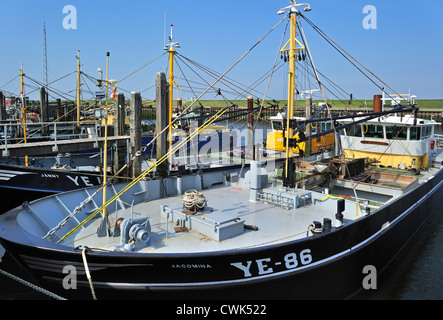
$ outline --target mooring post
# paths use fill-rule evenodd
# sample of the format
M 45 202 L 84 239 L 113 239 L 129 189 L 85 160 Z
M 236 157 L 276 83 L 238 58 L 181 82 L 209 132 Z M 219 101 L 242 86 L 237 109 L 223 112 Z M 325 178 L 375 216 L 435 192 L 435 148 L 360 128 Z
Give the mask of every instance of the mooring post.
M 60 117 L 61 105 L 61 100 L 62 99 L 58 98 L 56 100 L 56 121 L 60 121 Z M 65 119 L 62 121 L 66 121 Z
M 248 138 L 247 144 L 246 151 L 245 149 L 246 154 L 252 153 L 252 159 L 255 160 L 255 149 L 254 138 L 253 125 L 254 127 L 253 118 L 253 114 L 248 112 L 252 112 L 253 106 L 253 97 L 248 95 L 247 100 L 247 109 L 248 113 L 247 117 L 248 131 L 248 135 L 247 140 Z
M 183 108 L 182 109 L 182 105 L 183 103 L 182 98 L 177 98 L 177 110 L 175 110 L 179 113 L 181 112 Z
M 311 117 L 312 101 L 311 97 L 307 97 L 306 102 L 306 107 L 305 111 L 306 113 L 305 115 L 306 119 L 310 119 Z M 304 155 L 306 156 L 310 156 L 311 152 L 311 140 L 309 139 L 305 141 L 305 150 Z M 311 125 L 311 124 L 307 123 L 305 129 L 305 136 L 310 136 L 312 132 Z
M 125 97 L 123 93 L 118 93 L 117 98 L 114 104 L 114 136 L 121 136 L 125 134 Z M 125 164 L 127 159 L 127 147 L 115 140 L 114 145 L 114 172 L 118 172 Z M 118 175 L 124 176 L 128 176 L 130 174 L 128 168 L 122 172 Z
M 166 77 L 165 73 L 159 72 L 156 78 L 156 137 L 165 128 L 169 125 L 169 104 L 168 100 L 169 94 L 169 90 L 167 84 Z M 160 159 L 168 153 L 169 143 L 168 139 L 169 135 L 169 130 L 164 130 L 164 132 L 159 136 L 157 140 L 156 155 L 157 160 Z M 162 177 L 166 177 L 168 174 L 169 162 L 167 158 L 166 160 L 156 168 L 158 174 Z
M 117 94 L 117 99 L 114 105 L 114 136 L 119 136 L 124 135 L 125 131 L 125 98 L 124 94 L 120 93 Z
M 40 103 L 41 119 L 40 117 L 41 122 L 46 123 L 48 122 L 48 95 L 45 89 L 45 87 L 41 87 L 40 90 Z M 49 132 L 47 124 L 43 124 L 42 127 L 42 136 L 48 136 L 48 132 Z M 53 133 L 56 134 L 56 133 L 57 132 Z
M 7 117 L 6 112 L 5 97 L 1 91 L 0 92 L 0 120 L 6 120 Z M 5 134 L 6 136 L 6 133 Z
M 131 110 L 130 119 L 130 141 L 131 145 L 130 148 L 131 152 L 130 157 L 133 158 L 136 152 L 141 150 L 141 118 L 142 102 L 140 93 L 131 92 L 131 99 L 130 106 Z M 132 168 L 131 172 L 133 177 L 138 177 L 141 173 L 141 156 L 135 158 L 132 164 Z

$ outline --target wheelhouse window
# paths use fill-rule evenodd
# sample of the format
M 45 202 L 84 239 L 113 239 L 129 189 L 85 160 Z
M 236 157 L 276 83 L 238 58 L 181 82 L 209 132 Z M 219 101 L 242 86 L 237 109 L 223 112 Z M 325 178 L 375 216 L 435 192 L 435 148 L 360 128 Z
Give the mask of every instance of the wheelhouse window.
M 347 136 L 361 137 L 362 136 L 362 132 L 361 125 L 356 125 L 346 128 L 346 132 Z
M 274 120 L 270 123 L 272 124 L 272 129 L 275 130 L 283 130 L 283 122 L 278 120 Z
M 422 137 L 425 138 L 430 137 L 432 134 L 432 126 L 423 126 L 421 131 L 422 133 Z
M 330 122 L 322 122 L 321 125 L 321 132 L 328 131 L 326 130 L 331 130 L 332 128 L 332 123 Z
M 421 128 L 419 127 L 411 127 L 410 130 L 410 140 L 421 140 Z
M 364 131 L 363 132 L 365 137 L 374 138 L 384 138 L 383 127 L 382 125 L 366 124 L 368 125 L 363 125 L 364 129 Z
M 400 140 L 406 140 L 407 138 L 407 128 L 403 126 L 399 126 L 393 125 L 395 126 L 387 126 L 386 129 L 386 137 L 387 139 Z
M 310 123 L 306 124 L 306 127 L 309 126 L 311 127 L 311 134 L 317 134 L 318 132 L 317 133 L 319 126 L 318 128 L 319 123 L 315 122 L 316 123 Z

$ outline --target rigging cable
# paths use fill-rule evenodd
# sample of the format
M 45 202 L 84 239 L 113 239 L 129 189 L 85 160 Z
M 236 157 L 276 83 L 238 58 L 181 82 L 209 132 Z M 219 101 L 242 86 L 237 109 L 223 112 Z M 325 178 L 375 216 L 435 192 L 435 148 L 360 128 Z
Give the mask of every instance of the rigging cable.
M 227 74 L 243 59 L 259 44 L 276 28 L 285 20 L 287 16 L 286 16 L 278 22 L 275 26 L 271 28 L 271 30 L 267 33 L 258 41 L 245 53 L 227 70 L 210 86 L 195 100 L 187 107 L 174 119 L 173 119 L 171 123 L 160 132 L 159 132 L 157 136 L 161 135 L 163 133 L 179 119 L 182 115 L 186 114 L 191 107 L 198 101 L 200 104 L 200 98 L 205 94 Z M 151 141 L 147 145 L 143 147 L 146 148 L 152 144 L 153 144 L 156 139 L 155 138 Z
M 287 29 L 289 24 L 289 20 L 288 18 L 286 25 L 281 41 L 274 64 L 270 76 L 262 102 L 257 118 L 258 120 L 261 116 L 264 105 L 264 103 L 266 99 L 269 87 L 273 77 L 274 71 L 275 73 L 275 68 L 277 64 L 279 53 L 281 53 L 281 51 L 283 44 L 284 39 L 286 35 Z M 251 140 L 253 138 L 258 121 L 255 121 L 252 130 Z
M 217 79 L 218 75 L 214 72 L 214 75 L 210 75 L 212 74 L 208 71 L 205 71 L 206 68 L 199 64 L 198 64 L 188 58 L 182 57 L 187 60 L 199 68 L 204 72 L 205 72 L 212 77 L 216 79 Z M 226 102 L 227 100 L 230 104 L 234 104 L 233 102 L 229 100 L 221 93 L 221 89 L 219 87 L 218 89 L 214 89 L 216 96 L 219 95 L 221 95 Z M 206 85 L 209 85 L 209 83 L 204 79 L 194 70 L 187 64 L 181 59 L 180 59 L 187 67 L 197 75 L 200 79 L 206 83 Z M 220 82 L 224 83 L 226 86 L 226 80 L 220 80 Z M 229 89 L 231 89 L 235 91 L 235 89 L 231 88 Z
M 2 86 L 0 88 L 2 88 L 6 86 L 13 81 L 17 79 L 20 75 L 15 76 L 13 79 L 12 79 Z
M 253 95 L 251 91 L 255 91 L 261 95 L 263 94 L 255 89 L 261 82 L 265 80 L 268 75 L 271 71 L 267 71 L 267 72 L 247 88 L 242 88 L 244 85 L 237 81 L 228 77 L 221 81 L 223 83 L 237 94 L 237 97 L 233 100 L 238 100 L 239 96 L 245 98 L 249 95 Z M 181 56 L 195 66 L 215 79 L 221 74 L 217 72 L 194 61 L 188 58 Z M 191 68 L 186 64 L 191 70 Z
M 399 94 L 387 84 L 357 60 L 341 47 L 316 25 L 303 15 L 300 12 L 300 16 L 306 20 L 310 24 L 312 28 L 316 31 L 335 49 L 358 70 L 376 86 L 382 91 L 385 92 L 384 88 L 379 85 L 350 60 L 351 59 L 355 61 L 359 65 L 367 71 L 378 80 L 401 98 L 401 95 Z M 392 96 L 386 93 L 392 100 Z M 406 100 L 405 97 L 401 99 Z M 341 49 L 342 51 L 338 50 Z
M 107 206 L 113 202 L 138 182 L 142 180 L 146 176 L 178 150 L 191 139 L 193 138 L 212 123 L 226 111 L 230 107 L 227 107 L 222 109 L 202 126 L 192 133 L 184 140 L 174 147 L 163 156 L 154 164 L 146 170 L 131 182 L 125 186 L 122 190 L 117 193 L 104 204 L 99 208 L 97 209 L 89 216 L 62 237 L 59 242 L 64 240 L 71 235 L 89 221 L 93 218 L 99 213 L 103 211 Z M 104 185 L 108 185 L 107 181 Z
M 154 164 L 135 179 L 124 187 L 122 190 L 117 193 L 99 208 L 97 209 L 84 220 L 71 230 L 64 235 L 58 242 L 61 242 L 71 235 L 102 211 L 119 197 L 156 168 L 159 165 L 165 161 L 170 155 L 174 153 L 191 139 L 212 123 L 231 107 L 227 107 L 220 110 L 200 128 L 189 135 L 187 139 L 180 143 L 169 151 Z M 285 17 L 277 23 L 270 31 L 257 42 L 244 54 L 208 88 L 200 95 L 199 99 L 213 87 L 223 77 L 228 73 L 244 58 L 260 43 L 282 22 L 287 18 Z M 195 103 L 195 101 L 185 108 L 179 116 L 172 121 L 169 125 L 162 129 L 146 147 L 158 138 L 164 132 L 169 129 L 170 126 Z M 105 180 L 104 186 L 108 184 Z
M 121 82 L 127 78 L 131 76 L 145 67 L 154 62 L 160 58 L 168 52 L 164 52 L 163 54 L 152 60 L 136 70 L 124 77 L 116 82 L 116 83 L 120 83 Z
M 298 25 L 300 26 L 302 38 L 305 45 L 306 50 L 308 54 L 309 62 L 310 60 L 313 69 L 320 89 L 325 103 L 325 106 L 327 110 L 331 121 L 332 127 L 334 134 L 334 139 L 340 143 L 340 141 L 337 137 L 338 133 L 334 122 L 332 119 L 332 114 L 331 112 L 324 93 L 323 86 L 320 80 L 314 63 L 310 49 L 305 36 L 303 28 L 301 24 L 300 18 L 301 17 L 297 16 L 299 23 Z M 315 115 L 310 118 L 312 119 L 318 114 L 316 113 Z M 301 13 L 300 14 L 302 17 Z

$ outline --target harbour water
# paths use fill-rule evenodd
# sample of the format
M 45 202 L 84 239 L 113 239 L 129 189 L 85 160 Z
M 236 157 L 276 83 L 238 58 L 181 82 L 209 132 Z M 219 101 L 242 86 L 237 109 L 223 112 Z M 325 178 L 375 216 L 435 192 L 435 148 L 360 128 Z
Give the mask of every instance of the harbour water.
M 441 210 L 434 213 L 427 222 L 404 249 L 396 258 L 380 277 L 377 283 L 377 289 L 363 292 L 355 297 L 355 299 L 386 300 L 443 300 L 443 211 Z
M 367 299 L 412 300 L 443 300 L 443 207 L 435 212 L 396 258 L 386 271 L 384 275 L 380 276 L 380 282 L 383 284 L 375 290 L 368 292 L 364 292 L 355 298 L 360 299 Z M 437 134 L 442 134 L 442 126 L 436 126 L 435 130 Z

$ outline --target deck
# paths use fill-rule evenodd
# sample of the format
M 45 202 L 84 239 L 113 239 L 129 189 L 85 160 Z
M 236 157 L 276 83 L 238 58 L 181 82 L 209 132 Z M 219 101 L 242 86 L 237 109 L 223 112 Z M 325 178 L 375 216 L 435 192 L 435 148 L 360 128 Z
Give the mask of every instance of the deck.
M 141 181 L 129 191 L 121 195 L 115 204 L 109 205 L 108 224 L 109 236 L 98 237 L 97 232 L 102 221 L 100 214 L 95 217 L 86 225 L 64 240 L 62 244 L 70 247 L 83 246 L 119 251 L 123 251 L 128 238 L 114 232 L 116 223 L 121 218 L 125 219 L 120 226 L 121 234 L 126 235 L 130 228 L 149 219 L 150 227 L 150 241 L 146 243 L 136 243 L 135 247 L 130 249 L 135 252 L 158 253 L 207 252 L 233 250 L 271 245 L 304 238 L 312 235 L 311 225 L 315 221 L 323 223 L 325 218 L 330 220 L 334 228 L 337 209 L 337 196 L 345 200 L 344 223 L 350 223 L 366 214 L 363 200 L 370 200 L 371 213 L 383 204 L 409 191 L 417 185 L 433 176 L 437 168 L 433 168 L 418 175 L 412 175 L 406 170 L 385 169 L 397 173 L 402 186 L 398 187 L 390 185 L 358 183 L 359 188 L 355 188 L 356 182 L 345 181 L 351 186 L 329 190 L 328 194 L 323 193 L 326 187 L 319 187 L 314 190 L 292 189 L 286 190 L 276 184 L 275 180 L 269 179 L 258 192 L 258 197 L 253 197 L 251 202 L 248 176 L 246 170 L 239 169 L 237 181 L 232 180 L 234 171 L 224 171 L 183 176 L 182 192 L 192 189 L 198 190 L 205 196 L 207 203 L 203 211 L 192 214 L 183 208 L 182 197 L 177 195 L 179 191 L 177 176 L 161 180 Z M 18 222 L 26 229 L 33 227 L 27 231 L 40 238 L 53 228 L 79 205 L 93 189 L 62 194 L 56 197 L 55 205 L 49 198 L 31 203 L 19 214 Z M 87 205 L 84 210 L 78 214 L 63 228 L 55 241 L 100 207 L 102 200 L 102 196 L 99 192 Z M 108 200 L 122 188 L 124 184 L 107 188 Z M 378 188 L 366 190 L 361 187 Z M 396 190 L 394 194 L 389 194 L 390 190 Z M 436 158 L 440 162 L 441 153 Z M 229 174 L 231 181 L 225 180 Z M 162 196 L 163 190 L 168 195 Z M 49 204 L 52 210 L 47 210 Z
M 139 249 L 140 252 L 173 253 L 180 252 L 202 252 L 232 250 L 262 246 L 303 238 L 311 234 L 308 230 L 310 224 L 314 221 L 322 222 L 324 217 L 333 220 L 336 212 L 336 202 L 332 199 L 320 201 L 315 200 L 315 204 L 305 205 L 301 202 L 300 207 L 287 209 L 282 206 L 249 201 L 249 191 L 241 188 L 229 187 L 221 187 L 208 190 L 202 190 L 208 201 L 207 207 L 203 212 L 192 216 L 194 220 L 186 231 L 175 232 L 173 228 L 177 226 L 177 221 L 191 217 L 186 214 L 180 217 L 177 213 L 173 219 L 167 219 L 161 214 L 163 205 L 178 212 L 183 212 L 181 197 L 172 197 L 141 203 L 118 213 L 118 216 L 110 215 L 110 225 L 114 226 L 116 219 L 123 217 L 127 219 L 143 217 L 149 217 L 152 230 L 151 240 L 146 248 Z M 205 234 L 194 229 L 197 220 L 203 218 L 211 222 L 213 219 L 237 220 L 247 225 L 259 227 L 257 231 L 245 229 L 235 235 L 219 241 L 209 232 Z M 100 226 L 100 221 L 96 220 L 91 226 L 80 231 L 70 245 L 75 246 L 80 245 L 110 249 L 122 249 L 119 237 L 109 237 L 97 238 L 95 231 Z M 358 218 L 355 212 L 355 205 L 348 204 L 347 209 L 344 214 L 347 221 Z M 307 191 L 313 195 L 312 200 L 324 198 L 324 194 Z

